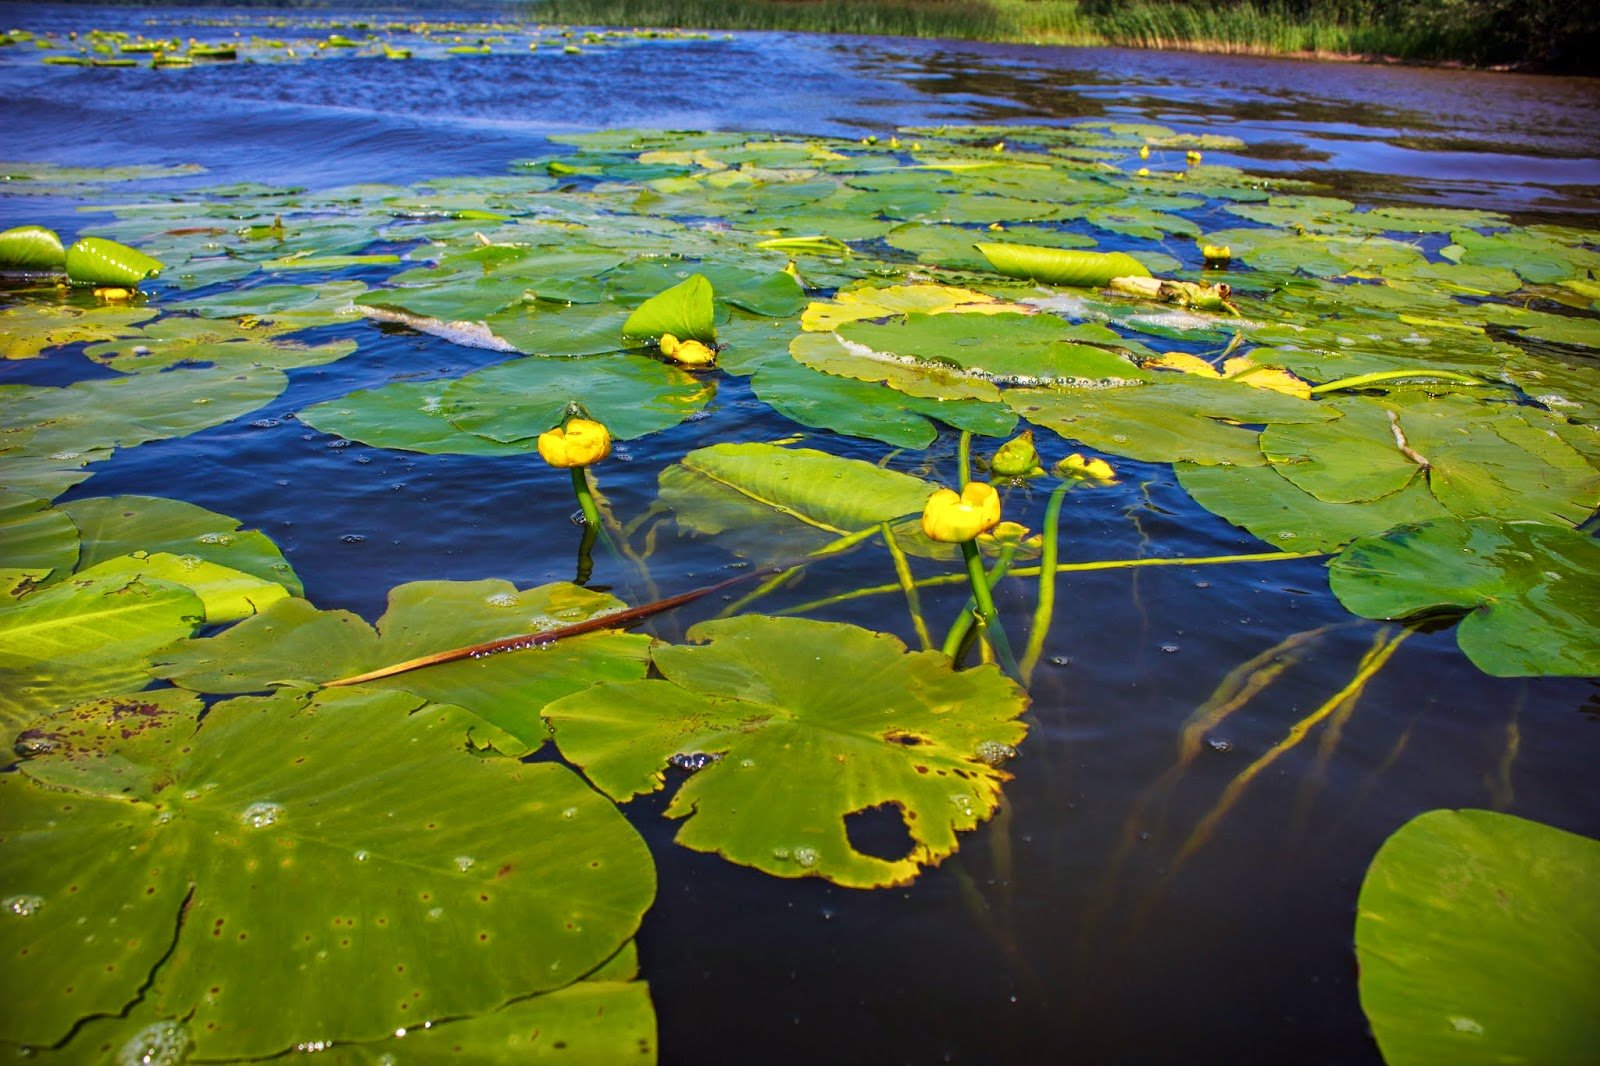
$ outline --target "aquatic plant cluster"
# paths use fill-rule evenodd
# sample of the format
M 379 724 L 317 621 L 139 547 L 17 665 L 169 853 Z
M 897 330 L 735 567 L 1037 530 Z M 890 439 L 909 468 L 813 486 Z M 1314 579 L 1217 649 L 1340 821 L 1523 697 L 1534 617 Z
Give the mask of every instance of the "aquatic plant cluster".
M 206 37 L 177 35 L 148 37 L 137 32 L 96 30 L 41 34 L 23 28 L 0 32 L 0 46 L 38 49 L 44 65 L 165 69 L 192 67 L 197 63 L 282 63 L 347 58 L 369 58 L 438 60 L 544 50 L 572 56 L 591 48 L 643 41 L 710 40 L 708 33 L 674 30 L 624 30 L 474 21 L 357 22 L 272 19 L 233 20 L 212 18 L 194 24 Z M 281 31 L 281 36 L 246 35 L 236 26 Z M 305 36 L 306 30 L 326 30 L 320 36 Z
M 0 780 L 0 926 L 7 1041 L 68 1060 L 109 1052 L 128 1061 L 233 1060 L 315 1049 L 349 1063 L 447 1055 L 509 1058 L 552 1042 L 598 1061 L 652 1061 L 655 1019 L 631 942 L 657 889 L 651 854 L 618 807 L 688 770 L 665 808 L 681 844 L 769 874 L 868 889 L 910 882 L 994 813 L 1025 730 L 1026 688 L 1054 620 L 1061 499 L 1114 482 L 1118 461 L 1171 464 L 1197 503 L 1265 542 L 1255 560 L 1328 556 L 1331 589 L 1354 614 L 1418 624 L 1457 619 L 1461 651 L 1491 675 L 1600 674 L 1600 549 L 1582 529 L 1600 504 L 1600 388 L 1584 362 L 1600 345 L 1600 233 L 1463 210 L 1361 205 L 1205 161 L 1237 141 L 1092 121 L 1064 127 L 909 128 L 862 140 L 629 130 L 558 136 L 561 154 L 515 162 L 508 175 L 310 190 L 252 185 L 119 197 L 171 172 L 9 165 L 8 195 L 47 192 L 107 208 L 87 229 L 113 264 L 135 250 L 163 264 L 157 277 L 43 278 L 8 288 L 0 314 L 5 359 L 87 358 L 110 374 L 1 389 L 0 720 L 19 760 Z M 379 620 L 316 606 L 276 544 L 237 521 L 176 499 L 71 495 L 114 452 L 244 419 L 284 391 L 287 372 L 345 359 L 377 328 L 409 328 L 504 356 L 454 379 L 397 380 L 298 411 L 311 430 L 397 452 L 516 457 L 569 469 L 584 515 L 578 582 L 424 581 L 396 586 Z M 757 565 L 746 593 L 677 644 L 603 624 L 555 642 L 539 636 L 638 607 L 581 584 L 596 546 L 646 571 L 663 522 Z M 718 385 L 735 377 L 807 439 L 715 444 L 664 458 L 652 512 L 618 515 L 603 494 L 612 448 L 716 413 Z M 892 583 L 836 595 L 903 598 L 905 634 L 758 611 L 795 569 L 848 549 L 880 552 Z M 856 848 L 844 820 L 880 808 L 899 814 L 910 844 L 891 859 Z M 939 640 L 919 593 L 957 581 L 972 595 Z M 0 256 L 38 276 L 42 236 L 0 234 Z M 1049 497 L 1037 534 L 1014 522 L 1038 487 Z M 901 450 L 882 465 L 846 455 L 853 440 Z M 1005 589 L 1035 609 L 1008 617 Z M 1363 915 L 1391 905 L 1375 887 Z

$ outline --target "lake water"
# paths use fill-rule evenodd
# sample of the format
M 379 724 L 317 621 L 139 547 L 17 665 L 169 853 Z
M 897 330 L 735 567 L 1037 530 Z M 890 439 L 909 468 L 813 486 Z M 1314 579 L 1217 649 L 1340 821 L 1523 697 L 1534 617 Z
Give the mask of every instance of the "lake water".
M 661 891 L 638 939 L 660 1022 L 662 1061 L 674 1063 L 1377 1063 L 1357 1000 L 1351 930 L 1360 877 L 1383 838 L 1416 813 L 1435 807 L 1489 807 L 1600 836 L 1600 687 L 1586 679 L 1490 679 L 1464 658 L 1449 627 L 1412 636 L 1367 688 L 1331 746 L 1316 735 L 1258 779 L 1202 846 L 1175 864 L 1183 843 L 1235 774 L 1350 679 L 1378 626 L 1354 619 L 1330 595 L 1321 559 L 1296 562 L 1075 573 L 1061 579 L 1057 622 L 1033 686 L 1030 730 L 999 816 L 966 838 L 959 853 L 906 888 L 867 893 L 774 878 L 672 845 L 663 799 L 638 800 L 627 811 L 656 854 Z M 506 173 L 511 161 L 560 152 L 549 135 L 626 126 L 863 136 L 935 123 L 1057 123 L 1095 117 L 1239 137 L 1248 147 L 1207 157 L 1264 174 L 1303 176 L 1357 201 L 1493 209 L 1523 220 L 1600 227 L 1600 81 L 1165 53 L 742 33 L 727 39 L 628 43 L 567 57 L 551 49 L 473 59 L 202 66 L 175 72 L 45 66 L 24 47 L 0 49 L 0 152 L 9 160 L 87 166 L 200 163 L 207 173 L 156 188 L 186 189 L 246 181 L 313 187 Z M 571 578 L 577 532 L 520 460 L 425 456 L 343 444 L 286 416 L 408 371 L 451 376 L 500 357 L 358 322 L 319 333 L 359 340 L 353 357 L 291 374 L 290 389 L 266 408 L 209 432 L 122 451 L 67 497 L 129 493 L 181 497 L 263 530 L 283 548 L 316 604 L 377 617 L 391 586 L 416 579 L 502 577 L 524 585 Z M 1167 467 L 1123 461 L 1117 490 L 1067 498 L 1062 561 L 1223 555 L 1263 550 L 1259 541 L 1192 504 Z M 618 514 L 639 515 L 655 498 L 657 472 L 690 449 L 719 441 L 773 439 L 797 430 L 727 375 L 709 417 L 630 446 L 599 477 Z M 217 38 L 263 28 L 268 12 L 5 4 L 0 21 L 38 32 L 99 28 Z M 1181 725 L 1231 671 L 1289 634 L 1329 627 L 1265 694 L 1226 720 L 1183 774 L 1169 778 Z M 651 574 L 667 594 L 728 574 L 733 559 L 713 543 L 663 536 Z M 815 567 L 773 607 L 882 579 L 882 566 L 848 557 Z M 67 199 L 0 196 L 0 229 L 30 221 L 84 231 L 94 222 Z M 902 603 L 882 596 L 821 615 L 909 635 Z M 6 362 L 0 383 L 57 383 L 92 372 L 88 362 Z M 627 564 L 602 556 L 592 581 L 640 597 Z M 716 609 L 702 603 L 656 623 L 669 638 Z M 888 449 L 857 442 L 836 450 L 876 461 Z M 955 441 L 948 433 L 931 453 L 948 471 Z M 930 612 L 955 610 L 954 594 L 930 597 Z

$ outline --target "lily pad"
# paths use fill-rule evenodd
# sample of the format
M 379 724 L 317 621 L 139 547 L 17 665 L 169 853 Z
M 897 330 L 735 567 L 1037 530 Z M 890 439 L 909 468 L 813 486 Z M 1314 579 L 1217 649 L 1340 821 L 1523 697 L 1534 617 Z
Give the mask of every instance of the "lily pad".
M 1575 1063 L 1590 1058 L 1600 1039 L 1592 992 L 1600 978 L 1600 908 L 1591 889 L 1600 875 L 1600 842 L 1519 817 L 1482 810 L 1432 810 L 1413 818 L 1386 840 L 1367 871 L 1358 900 L 1355 934 L 1361 1004 L 1388 1066 L 1428 1066 L 1444 1062 L 1472 1066 L 1506 1063 Z
M 183 687 L 205 692 L 233 694 L 267 691 L 278 686 L 313 687 L 438 653 L 557 628 L 623 608 L 616 598 L 561 582 L 520 591 L 509 582 L 488 579 L 474 582 L 425 581 L 400 585 L 390 591 L 389 606 L 374 628 L 349 611 L 320 611 L 303 599 L 286 599 L 214 637 L 186 641 L 163 652 L 154 672 Z M 599 631 L 530 650 L 444 662 L 362 683 L 367 688 L 406 691 L 427 699 L 460 705 L 517 739 L 527 751 L 540 747 L 546 735 L 536 711 L 545 703 L 599 681 L 642 677 L 648 638 L 619 631 Z
M 1330 566 L 1330 584 L 1343 606 L 1362 617 L 1399 619 L 1429 614 L 1465 612 L 1456 632 L 1460 647 L 1481 670 L 1495 676 L 1600 675 L 1600 544 L 1591 536 L 1556 526 L 1481 518 L 1465 520 L 1447 518 L 1398 528 L 1382 535 L 1355 540 Z
M 1325 405 L 1340 418 L 1319 424 L 1289 424 L 1269 426 L 1261 435 L 1261 450 L 1284 477 L 1323 501 L 1337 503 L 1381 498 L 1419 479 L 1445 509 L 1462 516 L 1485 515 L 1574 525 L 1586 519 L 1600 501 L 1600 474 L 1554 433 L 1555 419 L 1539 410 L 1451 397 L 1408 396 L 1384 400 L 1349 399 Z
M 661 497 L 676 513 L 680 525 L 698 534 L 718 536 L 735 551 L 752 551 L 765 555 L 776 550 L 791 559 L 844 535 L 920 512 L 937 486 L 909 475 L 815 450 L 753 443 L 715 445 L 693 451 L 661 473 Z
M 1150 276 L 1150 270 L 1132 256 L 1121 252 L 1093 252 L 1001 243 L 985 242 L 976 246 L 996 271 L 1010 276 L 1031 279 L 1049 284 L 1073 287 L 1097 287 L 1107 285 L 1114 277 L 1135 276 Z
M 854 322 L 841 324 L 835 332 L 842 340 L 910 362 L 939 363 L 953 366 L 981 378 L 1020 384 L 1099 381 L 1124 384 L 1149 378 L 1138 366 L 1116 352 L 1069 341 L 1069 327 L 1062 319 L 1046 314 L 1023 315 L 1018 313 L 929 315 L 916 313 L 882 323 Z
M 37 225 L 22 225 L 0 232 L 0 270 L 33 271 L 50 272 L 64 270 L 66 254 L 59 237 L 53 230 Z
M 29 579 L 39 584 L 46 583 L 52 574 L 61 575 L 71 570 L 79 558 L 79 529 L 67 515 L 30 495 L 0 490 L 0 557 L 8 569 L 24 571 Z
M 183 501 L 143 496 L 81 498 L 62 505 L 61 509 L 83 534 L 84 543 L 80 565 L 86 567 L 135 552 L 167 552 L 182 556 L 193 556 L 280 585 L 296 596 L 303 592 L 303 585 L 276 545 L 260 531 L 240 529 L 241 522 Z
M 684 281 L 648 299 L 631 313 L 623 324 L 621 332 L 624 339 L 632 343 L 653 343 L 667 333 L 681 340 L 698 340 L 709 344 L 716 340 L 712 285 L 703 275 L 695 274 Z
M 446 417 L 442 404 L 445 390 L 455 383 L 451 378 L 421 382 L 399 382 L 376 389 L 355 391 L 339 399 L 316 404 L 299 412 L 299 419 L 312 428 L 375 447 L 435 454 L 455 454 L 489 456 L 535 454 L 537 438 L 525 438 L 515 442 L 500 442 L 459 428 Z
M 1018 718 L 1027 704 L 1023 692 L 991 666 L 956 673 L 941 652 L 910 652 L 892 636 L 835 623 L 750 616 L 696 625 L 688 636 L 705 647 L 657 645 L 651 659 L 664 679 L 602 685 L 544 708 L 562 751 L 605 793 L 619 800 L 663 788 L 665 767 L 674 754 L 716 756 L 678 789 L 665 813 L 685 820 L 676 842 L 782 877 L 820 876 L 841 885 L 866 888 L 905 883 L 957 850 L 957 832 L 971 829 L 995 811 L 1006 775 L 981 753 L 1012 750 L 1026 732 Z M 912 841 L 904 857 L 881 858 L 859 851 L 847 837 L 846 817 L 882 806 L 897 809 Z
M 573 404 L 580 404 L 589 417 L 606 425 L 614 439 L 633 439 L 676 426 L 705 406 L 715 392 L 714 383 L 640 355 L 620 355 L 604 360 L 558 360 L 523 358 L 469 374 L 443 390 L 442 414 L 460 430 L 508 445 L 534 438 L 562 422 Z
M 154 651 L 194 633 L 205 613 L 199 599 L 188 589 L 174 585 L 108 578 L 96 580 L 68 580 L 0 605 L 0 731 L 9 735 L 26 722 L 50 709 L 93 696 L 136 692 L 150 684 L 149 660 Z
M 282 585 L 191 555 L 176 555 L 166 552 L 142 553 L 115 557 L 80 570 L 76 577 L 83 580 L 107 579 L 134 580 L 179 585 L 193 592 L 202 602 L 205 623 L 211 625 L 233 622 L 252 615 L 289 596 L 290 592 Z
M 91 743 L 37 756 L 3 781 L 0 890 L 41 900 L 35 912 L 0 929 L 5 951 L 6 1038 L 26 1044 L 52 1045 L 87 1015 L 118 1012 L 145 989 L 162 1016 L 187 1018 L 196 1056 L 228 1058 L 272 1055 L 309 1041 L 369 1041 L 432 1018 L 485 1013 L 516 997 L 566 986 L 603 963 L 634 931 L 654 892 L 653 869 L 643 842 L 612 807 L 563 766 L 480 758 L 464 745 L 472 717 L 399 692 L 233 699 L 213 706 L 200 726 L 178 714 L 123 718 L 125 728 L 100 731 Z M 148 765 L 157 786 L 109 789 L 87 776 L 70 793 L 33 785 L 27 770 L 96 753 Z M 183 742 L 158 746 L 151 733 L 171 733 Z
M 138 333 L 138 324 L 155 316 L 157 312 L 146 308 L 111 307 L 82 308 L 69 305 L 26 303 L 0 310 L 0 357 L 7 359 L 31 359 L 54 347 L 83 342 L 111 341 Z

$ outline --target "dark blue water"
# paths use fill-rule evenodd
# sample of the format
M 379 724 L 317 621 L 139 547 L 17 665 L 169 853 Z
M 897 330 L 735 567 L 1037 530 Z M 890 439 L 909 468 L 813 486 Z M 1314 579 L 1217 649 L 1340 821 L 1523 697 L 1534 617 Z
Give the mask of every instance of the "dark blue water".
M 1319 561 L 1114 571 L 1063 576 L 1056 626 L 1034 686 L 1031 728 L 1001 815 L 910 888 L 868 893 L 775 879 L 673 846 L 657 798 L 629 808 L 658 857 L 661 891 L 639 938 L 668 1063 L 1377 1063 L 1356 998 L 1351 926 L 1361 873 L 1382 839 L 1415 813 L 1434 807 L 1494 807 L 1591 835 L 1600 834 L 1600 688 L 1586 680 L 1492 680 L 1463 659 L 1449 630 L 1413 636 L 1369 686 L 1325 759 L 1308 743 L 1260 778 L 1205 846 L 1174 870 L 1181 843 L 1235 773 L 1346 682 L 1375 634 L 1331 599 Z M 858 135 L 936 122 L 1054 122 L 1094 116 L 1241 137 L 1247 149 L 1207 157 L 1266 172 L 1311 176 L 1354 198 L 1482 208 L 1593 226 L 1600 210 L 1600 82 L 1119 51 L 741 33 L 701 40 L 400 64 L 351 57 L 310 64 L 199 67 L 175 72 L 47 67 L 25 48 L 0 49 L 0 156 L 75 165 L 200 163 L 207 172 L 170 188 L 250 181 L 318 187 L 505 172 L 510 161 L 556 150 L 548 135 L 624 125 Z M 520 461 L 430 457 L 348 445 L 295 423 L 293 411 L 410 373 L 456 375 L 494 356 L 360 323 L 318 331 L 359 340 L 358 353 L 328 367 L 291 372 L 291 389 L 266 409 L 211 432 L 120 452 L 72 496 L 138 493 L 181 497 L 263 529 L 283 547 L 316 604 L 378 615 L 388 588 L 409 579 L 500 577 L 525 585 L 572 577 L 578 532 L 550 502 L 550 472 Z M 1064 561 L 1260 551 L 1259 542 L 1193 506 L 1165 467 L 1125 463 L 1117 490 L 1069 495 L 1063 522 Z M 771 439 L 797 429 L 725 376 L 708 418 L 628 446 L 599 479 L 619 516 L 648 509 L 659 470 L 692 448 L 717 441 Z M 1174 761 L 1180 725 L 1230 670 L 1288 635 L 1330 626 L 1297 666 L 1227 723 L 1171 787 L 1152 791 Z M 222 38 L 277 13 L 6 4 L 0 22 L 36 30 L 104 28 Z M 665 528 L 650 573 L 665 592 L 728 574 L 728 554 Z M 817 566 L 773 607 L 888 579 L 880 560 L 847 557 Z M 87 223 L 71 200 L 0 195 L 0 228 L 37 220 L 71 233 Z M 910 636 L 902 603 L 885 596 L 822 613 Z M 593 579 L 633 601 L 644 597 L 632 568 L 601 557 Z M 0 366 L 0 382 L 60 381 L 61 366 Z M 721 604 L 699 604 L 659 623 L 670 637 Z M 955 594 L 926 596 L 928 613 L 944 618 L 959 608 Z M 946 437 L 930 452 L 948 471 L 955 443 Z M 843 451 L 875 460 L 886 450 L 856 443 Z M 1038 526 L 1043 497 L 1019 504 Z

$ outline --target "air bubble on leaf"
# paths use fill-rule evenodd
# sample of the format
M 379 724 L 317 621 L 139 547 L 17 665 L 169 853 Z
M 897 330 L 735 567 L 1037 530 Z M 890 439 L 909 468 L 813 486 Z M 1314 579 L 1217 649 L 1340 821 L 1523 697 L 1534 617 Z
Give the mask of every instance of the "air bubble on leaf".
M 497 593 L 486 597 L 485 603 L 490 606 L 504 608 L 514 608 L 518 606 L 519 600 L 513 593 Z
M 0 900 L 0 907 L 7 913 L 21 917 L 28 917 L 33 915 L 46 903 L 42 896 L 31 894 L 16 894 Z
M 976 744 L 975 753 L 979 760 L 992 767 L 998 767 L 1017 756 L 1018 752 L 1014 746 L 999 741 L 987 740 Z
M 461 855 L 454 858 L 454 865 L 462 872 L 467 872 L 475 863 L 475 859 L 469 856 Z
M 1296 531 L 1286 530 L 1278 530 L 1275 535 L 1277 539 L 1285 541 L 1295 539 L 1297 535 Z
M 177 558 L 182 569 L 186 571 L 192 571 L 196 569 L 200 566 L 202 561 L 199 557 L 192 555 L 184 555 Z
M 772 854 L 774 858 L 780 861 L 790 861 L 793 857 L 790 848 L 780 846 L 772 848 Z
M 820 859 L 819 853 L 813 848 L 806 846 L 801 846 L 793 849 L 792 854 L 794 861 L 803 868 L 814 868 Z
M 366 850 L 359 850 L 354 853 L 354 860 L 358 862 L 366 862 L 370 856 Z
M 234 538 L 231 534 L 220 532 L 208 532 L 195 537 L 198 543 L 210 545 L 227 546 L 234 542 Z
M 283 813 L 283 808 L 280 804 L 262 801 L 250 804 L 240 815 L 241 822 L 249 828 L 266 828 L 277 822 Z
M 574 807 L 567 807 L 562 812 L 562 817 L 567 820 L 573 819 L 578 814 L 578 808 Z
M 667 762 L 674 767 L 692 773 L 704 768 L 721 759 L 721 754 L 696 752 L 692 753 L 684 753 L 680 752 L 669 756 Z
M 186 1028 L 177 1021 L 168 1020 L 154 1023 L 138 1031 L 118 1051 L 116 1061 L 119 1066 L 173 1066 L 186 1060 L 192 1041 Z
M 426 915 L 429 920 L 436 921 L 442 917 L 445 910 L 441 907 L 435 907 L 427 911 Z
M 1448 1019 L 1452 1029 L 1458 1032 L 1476 1035 L 1481 1035 L 1484 1031 L 1483 1026 L 1475 1020 L 1465 1017 L 1456 1016 Z
M 976 805 L 971 795 L 967 793 L 955 793 L 950 795 L 950 801 L 960 812 L 963 816 L 970 817 L 976 815 Z

